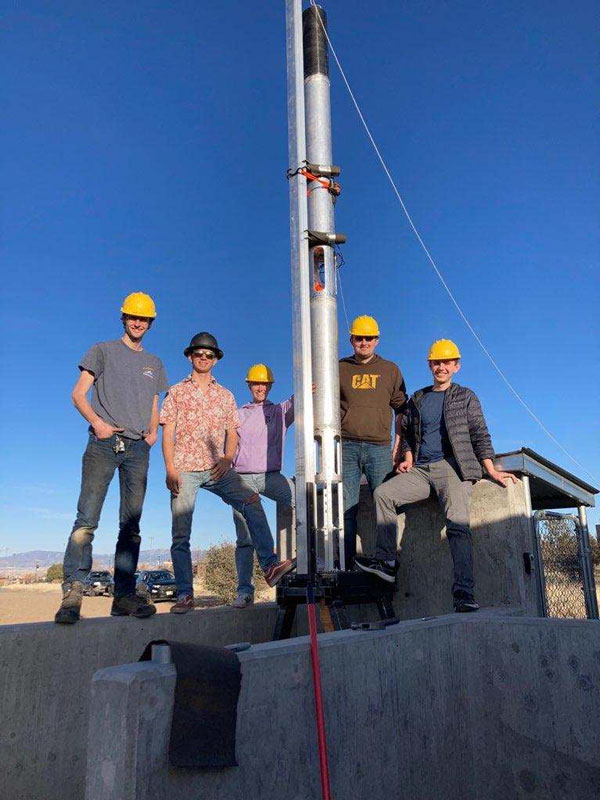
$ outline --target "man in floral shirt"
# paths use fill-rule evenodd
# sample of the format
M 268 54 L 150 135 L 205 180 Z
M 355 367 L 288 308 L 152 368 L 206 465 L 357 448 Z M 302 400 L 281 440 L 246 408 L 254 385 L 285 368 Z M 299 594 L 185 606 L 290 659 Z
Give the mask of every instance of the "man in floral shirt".
M 214 336 L 206 332 L 195 335 L 184 353 L 192 365 L 192 374 L 170 389 L 160 414 L 160 423 L 163 427 L 163 452 L 166 469 L 166 484 L 171 493 L 172 527 L 171 552 L 179 600 L 170 610 L 175 613 L 186 613 L 194 608 L 192 563 L 190 549 L 190 536 L 196 497 L 199 487 L 211 491 L 244 515 L 259 562 L 269 586 L 275 586 L 283 576 L 293 568 L 292 560 L 279 562 L 275 553 L 273 538 L 258 494 L 244 485 L 232 466 L 238 443 L 237 429 L 239 425 L 235 400 L 233 394 L 217 383 L 212 374 L 214 362 L 224 357 Z

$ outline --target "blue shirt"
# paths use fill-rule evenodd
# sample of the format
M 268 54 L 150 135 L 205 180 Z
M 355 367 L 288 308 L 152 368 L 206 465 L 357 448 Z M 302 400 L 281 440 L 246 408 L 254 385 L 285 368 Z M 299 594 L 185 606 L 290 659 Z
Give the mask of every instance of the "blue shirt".
M 418 465 L 436 462 L 452 456 L 452 452 L 443 415 L 443 408 L 445 392 L 429 390 L 422 397 L 420 406 L 421 424 L 421 443 L 417 461 Z

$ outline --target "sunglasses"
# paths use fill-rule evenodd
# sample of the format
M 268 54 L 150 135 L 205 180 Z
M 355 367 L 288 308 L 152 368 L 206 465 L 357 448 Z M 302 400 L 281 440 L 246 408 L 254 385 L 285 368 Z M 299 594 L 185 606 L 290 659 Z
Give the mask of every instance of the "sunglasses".
M 212 360 L 216 358 L 216 354 L 212 352 L 208 351 L 196 351 L 191 354 L 193 358 L 203 358 L 208 360 Z
M 353 337 L 355 341 L 365 341 L 369 342 L 373 341 L 379 337 L 375 336 L 358 336 L 354 335 L 354 337 Z

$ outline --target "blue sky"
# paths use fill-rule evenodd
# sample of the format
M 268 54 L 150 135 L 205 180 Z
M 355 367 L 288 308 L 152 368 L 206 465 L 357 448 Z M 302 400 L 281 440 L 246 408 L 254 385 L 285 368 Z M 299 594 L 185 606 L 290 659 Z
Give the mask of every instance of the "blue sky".
M 4 282 L 1 315 L 3 392 L 0 401 L 4 458 L 0 484 L 1 546 L 11 551 L 63 548 L 74 517 L 86 425 L 69 403 L 79 358 L 92 342 L 120 336 L 119 307 L 125 294 L 141 289 L 155 296 L 159 318 L 146 340 L 147 349 L 163 358 L 171 383 L 187 374 L 182 350 L 197 330 L 214 331 L 225 353 L 216 377 L 245 402 L 244 372 L 249 364 L 265 360 L 277 374 L 272 399 L 288 397 L 292 386 L 285 76 L 284 3 L 229 0 L 216 4 L 173 0 L 135 3 L 24 0 L 5 15 L 2 37 L 2 259 Z M 592 1 L 473 2 L 373 0 L 333 0 L 327 3 L 331 35 L 361 106 L 415 221 L 470 320 L 515 386 L 555 435 L 592 474 L 599 475 L 599 234 L 597 9 Z M 412 234 L 365 137 L 338 74 L 332 69 L 334 160 L 342 166 L 343 195 L 336 207 L 336 227 L 348 235 L 342 278 L 349 315 L 374 314 L 382 327 L 381 354 L 399 362 L 411 391 L 427 382 L 426 349 L 433 338 L 453 337 L 464 354 L 461 381 L 479 392 L 498 452 L 526 445 L 588 479 L 542 432 L 507 391 L 453 309 Z M 144 546 L 169 545 L 170 516 L 160 451 L 154 450 L 143 522 Z M 204 492 L 197 503 L 194 537 L 196 547 L 234 536 L 227 507 Z M 97 553 L 114 547 L 118 491 L 112 486 L 96 539 Z M 293 471 L 293 441 L 290 436 L 286 469 Z

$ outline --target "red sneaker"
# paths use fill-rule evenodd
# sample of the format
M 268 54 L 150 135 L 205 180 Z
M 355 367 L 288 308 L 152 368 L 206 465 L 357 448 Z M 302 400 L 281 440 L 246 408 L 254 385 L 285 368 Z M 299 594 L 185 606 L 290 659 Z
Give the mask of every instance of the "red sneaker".
M 194 610 L 194 599 L 193 595 L 189 594 L 181 597 L 177 601 L 170 609 L 170 613 L 182 614 Z
M 295 566 L 295 560 L 288 559 L 283 561 L 274 563 L 266 570 L 264 570 L 264 576 L 267 583 L 270 587 L 276 586 L 283 576 L 293 569 Z

